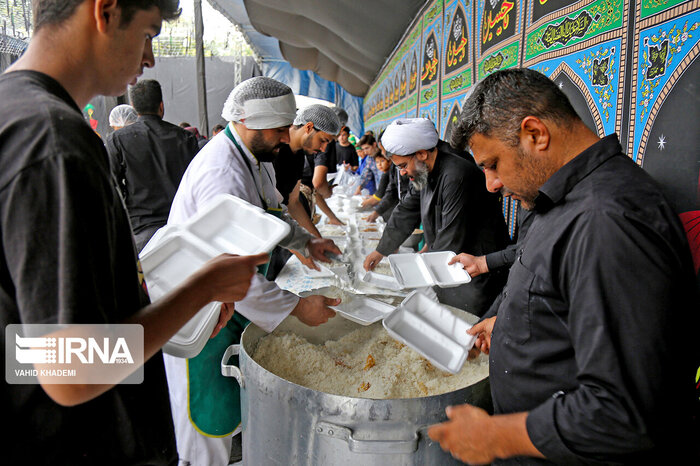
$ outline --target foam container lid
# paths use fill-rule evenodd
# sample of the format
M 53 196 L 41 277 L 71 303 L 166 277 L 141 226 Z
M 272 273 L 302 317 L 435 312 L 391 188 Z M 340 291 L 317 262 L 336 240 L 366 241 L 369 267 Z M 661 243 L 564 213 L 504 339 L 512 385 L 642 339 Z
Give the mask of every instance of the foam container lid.
M 454 374 L 460 371 L 468 355 L 468 351 L 473 347 L 476 337 L 465 333 L 472 325 L 456 316 L 451 310 L 435 302 L 427 296 L 416 290 L 410 293 L 398 307 L 389 315 L 383 319 L 383 326 L 392 337 L 412 348 L 427 359 L 434 365 L 443 370 Z
M 289 234 L 291 227 L 284 221 L 272 215 L 267 214 L 264 210 L 230 194 L 219 194 L 185 224 L 184 228 L 215 249 L 220 253 L 226 253 L 244 255 L 252 255 L 265 252 L 269 253 L 279 242 Z
M 459 263 L 448 265 L 449 260 L 456 255 L 453 251 L 441 251 L 419 254 L 393 254 L 388 256 L 391 269 L 393 274 L 402 288 L 418 288 L 435 285 L 445 288 L 453 287 L 470 282 L 471 278 Z
M 382 319 L 389 315 L 395 308 L 390 305 L 374 299 L 359 295 L 349 295 L 337 306 L 330 306 L 343 317 L 361 325 L 369 325 Z
M 282 220 L 268 214 L 264 210 L 230 194 L 218 194 L 183 225 L 169 225 L 158 230 L 140 254 L 140 260 L 152 302 L 156 300 L 175 288 L 206 262 L 222 253 L 250 255 L 271 251 L 290 231 L 290 226 Z M 191 358 L 197 355 L 205 345 L 218 321 L 220 303 L 213 302 L 204 307 L 187 322 L 163 347 L 164 352 L 178 357 Z
M 216 255 L 215 251 L 208 247 L 186 231 L 172 231 L 161 242 L 140 258 L 141 265 L 144 273 L 151 300 L 156 301 L 183 282 L 187 278 L 199 269 L 203 264 Z M 212 302 L 201 309 L 164 345 L 163 351 L 176 357 L 191 358 L 197 355 L 205 345 L 218 320 L 220 303 Z

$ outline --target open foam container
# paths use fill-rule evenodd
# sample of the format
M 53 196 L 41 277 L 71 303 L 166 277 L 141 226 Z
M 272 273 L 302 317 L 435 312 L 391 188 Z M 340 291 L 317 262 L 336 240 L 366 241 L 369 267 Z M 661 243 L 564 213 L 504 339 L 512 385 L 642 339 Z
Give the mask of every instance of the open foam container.
M 415 350 L 437 367 L 445 371 L 455 374 L 460 371 L 468 355 L 468 351 L 473 347 L 476 337 L 465 333 L 472 325 L 456 316 L 451 310 L 437 303 L 427 296 L 416 290 L 410 293 L 398 307 L 389 315 L 383 319 L 383 325 L 389 334 L 394 338 Z
M 436 285 L 443 288 L 455 287 L 470 282 L 471 278 L 459 263 L 448 265 L 449 260 L 456 255 L 453 251 L 441 251 L 419 254 L 393 254 L 388 256 L 391 269 L 394 276 L 402 288 L 418 288 Z
M 277 243 L 289 233 L 290 227 L 282 220 L 267 214 L 263 210 L 229 194 L 220 194 L 183 225 L 169 225 L 159 230 L 141 253 L 140 260 L 151 300 L 155 301 L 179 285 L 187 278 L 201 268 L 204 263 L 222 253 L 250 255 L 271 251 Z M 196 313 L 163 347 L 164 352 L 178 357 L 191 358 L 197 355 L 207 342 L 218 320 L 220 303 L 212 302 Z

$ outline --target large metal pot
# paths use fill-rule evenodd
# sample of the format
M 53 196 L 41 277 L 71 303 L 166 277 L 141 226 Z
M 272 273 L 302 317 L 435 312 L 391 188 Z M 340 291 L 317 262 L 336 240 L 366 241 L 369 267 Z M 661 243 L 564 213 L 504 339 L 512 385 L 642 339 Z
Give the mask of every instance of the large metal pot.
M 429 439 L 426 432 L 428 426 L 446 420 L 445 408 L 450 405 L 470 403 L 492 411 L 488 377 L 468 387 L 445 394 L 421 398 L 378 400 L 332 395 L 294 384 L 273 374 L 256 363 L 251 357 L 259 340 L 266 332 L 251 323 L 243 333 L 240 345 L 229 346 L 222 360 L 222 374 L 236 378 L 241 387 L 243 443 L 243 458 L 246 465 L 316 465 L 320 466 L 351 465 L 437 465 L 462 464 Z M 287 318 L 277 329 L 293 332 L 315 343 L 336 339 L 358 328 L 357 324 L 337 316 L 321 326 L 313 328 L 303 325 L 294 317 Z M 238 366 L 228 365 L 229 359 L 238 354 Z M 476 317 L 465 312 L 463 317 L 473 321 Z

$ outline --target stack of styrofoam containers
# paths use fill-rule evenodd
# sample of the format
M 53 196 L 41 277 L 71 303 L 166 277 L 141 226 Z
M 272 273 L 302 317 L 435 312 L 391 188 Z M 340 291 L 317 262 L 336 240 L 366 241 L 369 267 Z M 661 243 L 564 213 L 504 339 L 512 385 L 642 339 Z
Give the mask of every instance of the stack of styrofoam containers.
M 260 208 L 230 194 L 220 194 L 183 225 L 171 225 L 159 230 L 139 256 L 152 302 L 157 300 L 178 286 L 209 260 L 222 253 L 245 255 L 268 253 L 290 232 L 290 226 L 282 220 L 266 213 Z M 220 303 L 213 302 L 201 309 L 186 325 L 181 328 L 163 348 L 164 352 L 180 357 L 191 358 L 197 355 L 205 345 L 218 320 Z

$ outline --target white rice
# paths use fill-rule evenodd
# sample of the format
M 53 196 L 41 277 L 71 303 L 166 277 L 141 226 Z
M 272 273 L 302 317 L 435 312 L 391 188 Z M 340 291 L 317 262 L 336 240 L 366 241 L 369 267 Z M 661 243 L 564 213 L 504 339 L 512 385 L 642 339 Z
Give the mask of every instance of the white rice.
M 412 398 L 436 395 L 453 391 L 466 387 L 488 376 L 488 357 L 483 355 L 465 363 L 460 373 L 453 375 L 436 368 L 412 349 L 391 338 L 384 328 L 378 323 L 354 331 L 335 341 L 328 341 L 321 345 L 315 345 L 292 333 L 275 331 L 260 340 L 253 356 L 254 360 L 267 370 L 291 382 L 322 392 L 344 396 L 377 399 Z

